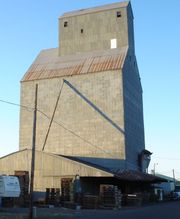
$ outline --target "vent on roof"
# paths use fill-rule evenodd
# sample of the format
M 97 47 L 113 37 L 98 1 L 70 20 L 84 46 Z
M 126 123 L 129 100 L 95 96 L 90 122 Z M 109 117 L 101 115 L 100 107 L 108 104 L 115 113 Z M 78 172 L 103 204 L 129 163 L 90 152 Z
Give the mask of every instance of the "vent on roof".
M 83 34 L 84 30 L 82 28 L 81 30 L 81 34 Z

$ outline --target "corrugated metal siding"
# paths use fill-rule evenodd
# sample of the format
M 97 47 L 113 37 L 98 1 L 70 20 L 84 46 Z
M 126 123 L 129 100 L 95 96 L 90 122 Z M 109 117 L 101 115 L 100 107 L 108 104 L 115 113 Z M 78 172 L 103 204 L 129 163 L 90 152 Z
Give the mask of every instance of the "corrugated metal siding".
M 122 69 L 127 52 L 127 48 L 126 48 L 104 51 L 96 53 L 91 53 L 80 55 L 80 54 L 72 56 L 60 57 L 58 55 L 50 53 L 48 56 L 47 51 L 43 51 L 37 58 L 25 75 L 21 81 L 27 81 L 44 79 L 67 76 L 83 74 L 99 72 L 113 70 Z

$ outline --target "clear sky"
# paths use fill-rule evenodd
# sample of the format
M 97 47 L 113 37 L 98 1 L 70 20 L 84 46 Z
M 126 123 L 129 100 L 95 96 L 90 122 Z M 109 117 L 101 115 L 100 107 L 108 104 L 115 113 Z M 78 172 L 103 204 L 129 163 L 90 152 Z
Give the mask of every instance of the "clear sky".
M 180 7 L 180 0 L 131 0 L 134 14 L 134 18 L 136 53 L 143 88 L 144 114 L 146 148 L 153 152 L 150 170 L 155 167 L 156 171 L 172 176 L 172 169 L 174 169 L 176 178 L 180 178 L 180 76 Z M 0 99 L 20 103 L 20 81 L 26 71 L 40 51 L 47 48 L 54 48 L 58 46 L 58 17 L 65 12 L 80 9 L 111 3 L 119 1 L 115 0 L 68 0 L 0 0 L 0 82 Z M 19 120 L 19 107 L 6 104 L 0 102 L 0 157 L 18 150 Z

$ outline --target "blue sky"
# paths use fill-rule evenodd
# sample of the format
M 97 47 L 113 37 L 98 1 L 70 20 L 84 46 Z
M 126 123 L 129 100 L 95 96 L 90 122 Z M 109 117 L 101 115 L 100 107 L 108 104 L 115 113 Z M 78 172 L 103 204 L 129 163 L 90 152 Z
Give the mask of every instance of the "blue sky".
M 153 169 L 155 163 L 156 171 L 172 176 L 172 169 L 174 169 L 176 177 L 180 178 L 180 103 L 179 99 L 180 89 L 180 21 L 180 15 L 179 11 L 180 5 L 180 0 L 168 0 L 131 0 L 134 14 L 134 18 L 136 53 L 143 89 L 145 131 L 146 143 L 146 148 L 153 152 L 151 164 L 149 169 Z M 26 71 L 41 50 L 47 48 L 53 48 L 58 46 L 58 17 L 65 12 L 69 11 L 101 5 L 116 2 L 116 0 L 92 0 L 88 1 L 76 0 L 71 0 L 67 1 L 63 0 L 1 0 L 0 11 L 0 73 L 1 77 L 0 90 L 0 99 L 6 100 L 17 103 L 20 103 L 20 81 Z M 0 157 L 18 150 L 19 120 L 19 108 L 14 106 L 8 105 L 0 102 Z

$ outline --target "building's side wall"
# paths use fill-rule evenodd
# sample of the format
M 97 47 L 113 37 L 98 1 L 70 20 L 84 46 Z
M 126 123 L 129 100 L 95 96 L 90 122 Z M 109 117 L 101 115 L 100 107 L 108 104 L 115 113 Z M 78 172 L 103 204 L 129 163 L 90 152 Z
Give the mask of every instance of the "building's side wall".
M 110 49 L 111 47 L 111 39 L 117 39 L 117 49 L 128 45 L 128 37 L 127 14 L 127 8 L 118 8 L 114 9 L 103 11 L 74 16 L 66 17 L 62 17 L 59 21 L 59 54 L 61 55 L 74 54 L 80 52 L 85 52 L 90 51 Z M 117 18 L 117 12 L 121 12 L 121 16 Z M 68 25 L 64 27 L 66 21 Z
M 130 51 L 126 59 L 123 71 L 123 86 L 124 100 L 125 130 L 125 134 L 126 154 L 127 164 L 128 168 L 135 169 L 139 168 L 138 157 L 138 156 L 143 149 L 145 149 L 144 134 L 143 110 L 143 108 L 142 91 L 140 79 L 138 71 L 138 68 L 134 54 Z
M 135 54 L 135 49 L 134 34 L 134 20 L 133 13 L 131 8 L 131 4 L 128 5 L 127 15 L 127 19 L 128 33 L 128 45 L 129 49 L 131 52 L 131 53 Z
M 91 167 L 87 167 L 87 166 L 64 158 L 36 151 L 35 160 L 35 164 L 34 191 L 46 191 L 46 188 L 61 188 L 61 178 L 75 178 L 76 173 L 80 176 L 93 176 L 98 177 L 105 176 L 103 177 L 109 176 L 113 176 L 108 173 Z M 16 171 L 28 171 L 30 176 L 31 166 L 31 150 L 24 150 L 24 151 L 12 154 L 8 156 L 4 157 L 0 159 L 0 173 L 8 175 L 14 175 Z
M 125 159 L 124 134 L 119 131 L 96 111 L 92 108 L 80 97 L 65 84 L 64 84 L 53 122 L 49 134 L 45 148 L 44 150 L 52 153 L 59 154 L 81 157 L 108 158 L 111 159 Z M 101 72 L 93 74 L 85 74 L 65 78 L 72 83 L 77 89 L 97 106 L 120 127 L 124 129 L 123 93 L 122 90 L 122 75 L 120 71 Z M 38 150 L 42 150 L 43 145 L 50 121 L 63 80 L 62 78 L 55 78 L 53 79 L 42 80 L 31 82 L 23 82 L 21 85 L 21 104 L 27 106 L 33 107 L 34 103 L 35 84 L 38 83 L 38 109 L 47 115 L 49 119 L 38 111 L 37 120 L 37 130 L 36 147 Z M 33 112 L 23 108 L 21 108 L 20 121 L 20 149 L 28 148 L 32 148 L 32 134 Z

